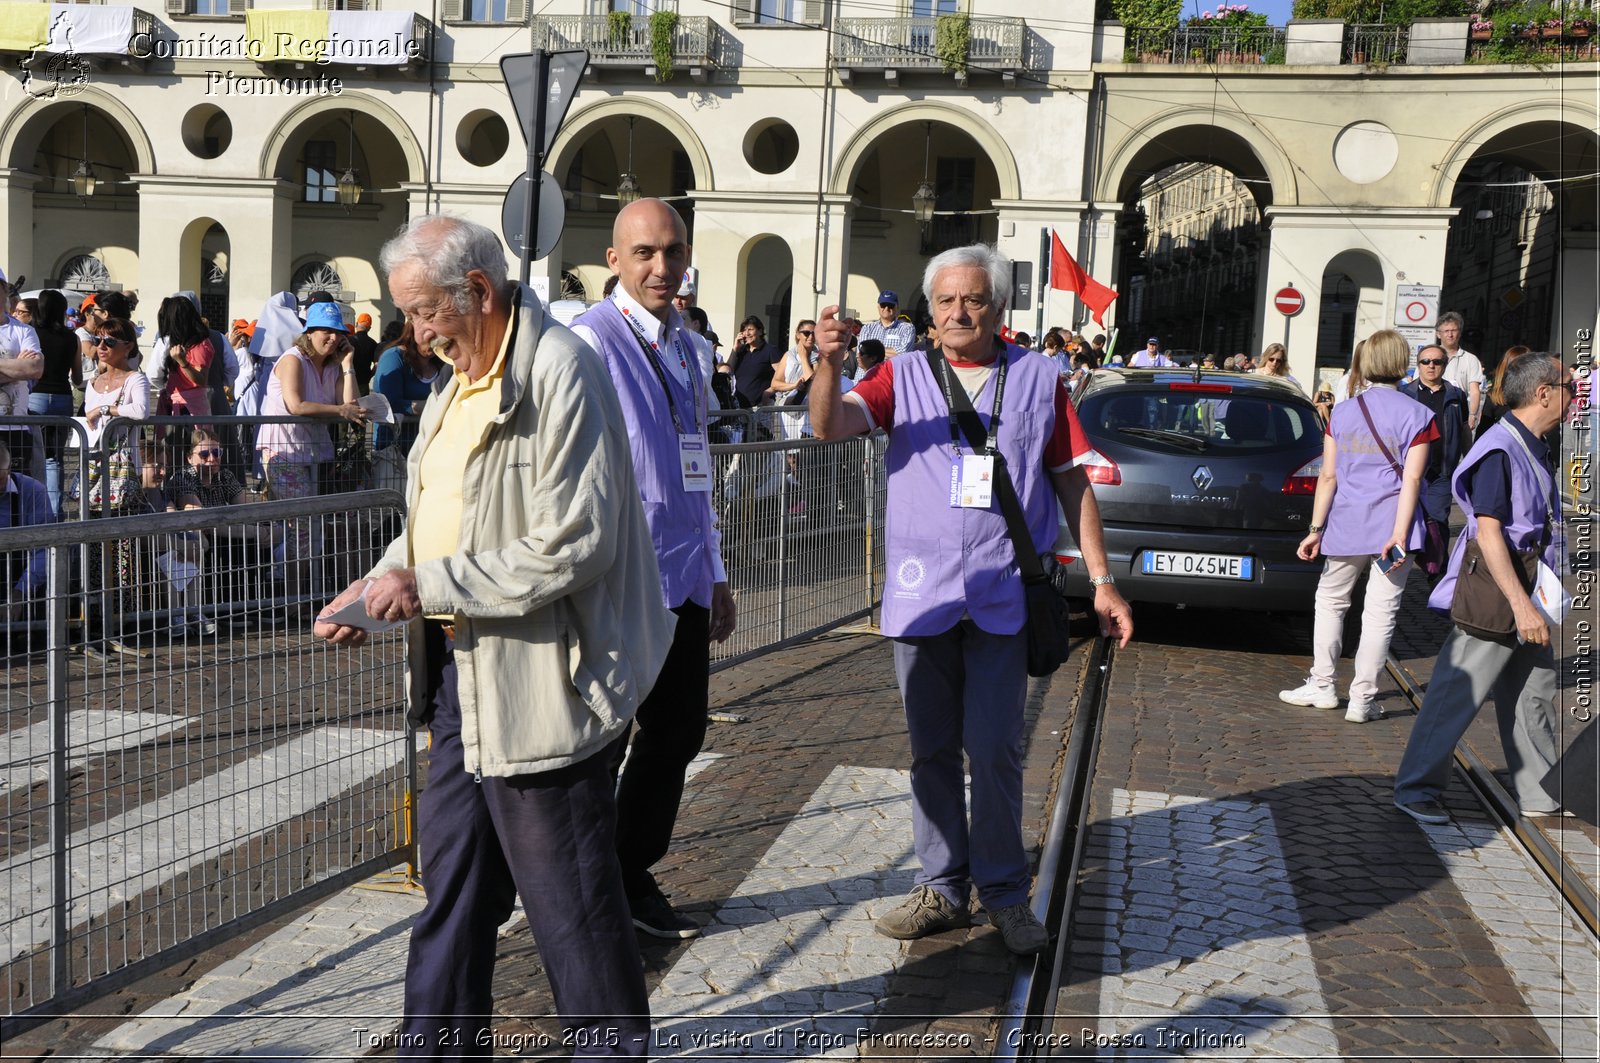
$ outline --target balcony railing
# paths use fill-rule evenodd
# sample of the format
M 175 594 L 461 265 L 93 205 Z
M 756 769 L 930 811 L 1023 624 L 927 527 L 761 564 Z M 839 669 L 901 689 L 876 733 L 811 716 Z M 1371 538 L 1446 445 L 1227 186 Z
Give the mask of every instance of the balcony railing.
M 1600 35 L 1594 26 L 1585 23 L 1581 25 L 1568 25 L 1560 30 L 1538 26 L 1529 26 L 1504 35 L 1497 35 L 1494 30 L 1473 31 L 1468 42 L 1467 59 L 1469 63 L 1488 64 L 1492 63 L 1545 65 L 1563 62 L 1593 62 L 1600 59 Z
M 1345 25 L 1342 59 L 1344 63 L 1359 65 L 1366 64 L 1397 65 L 1405 63 L 1410 37 L 1410 25 L 1368 24 L 1353 23 Z
M 1126 30 L 1125 62 L 1140 63 L 1247 65 L 1282 62 L 1286 47 L 1286 29 L 1282 27 L 1221 25 L 1158 29 L 1131 27 Z
M 590 52 L 590 66 L 602 68 L 640 68 L 653 76 L 658 75 L 648 18 L 632 19 L 625 31 L 618 33 L 605 15 L 595 16 L 546 16 L 533 19 L 535 47 L 553 50 L 582 48 Z M 674 33 L 672 61 L 674 69 L 687 68 L 696 79 L 705 80 L 712 70 L 731 66 L 729 40 L 717 23 L 708 16 L 679 17 Z
M 892 79 L 900 71 L 940 72 L 946 65 L 935 52 L 938 17 L 910 17 L 882 19 L 845 18 L 837 20 L 831 39 L 832 60 L 846 77 L 851 70 L 881 70 Z M 994 71 L 1010 77 L 1027 66 L 1025 50 L 1026 24 L 1021 18 L 970 18 L 965 71 Z
M 37 39 L 32 47 L 20 45 L 29 35 L 14 31 L 3 35 L 12 43 L 0 46 L 0 51 L 23 55 L 39 52 L 50 54 L 73 54 L 95 59 L 129 59 L 135 57 L 134 40 L 150 40 L 159 25 L 154 15 L 140 9 L 116 4 L 84 4 L 79 9 L 93 24 L 86 26 L 73 25 L 70 34 L 65 26 L 52 26 L 48 21 L 44 25 L 45 39 Z M 0 22 L 12 18 L 20 9 L 37 8 L 36 4 L 0 4 Z

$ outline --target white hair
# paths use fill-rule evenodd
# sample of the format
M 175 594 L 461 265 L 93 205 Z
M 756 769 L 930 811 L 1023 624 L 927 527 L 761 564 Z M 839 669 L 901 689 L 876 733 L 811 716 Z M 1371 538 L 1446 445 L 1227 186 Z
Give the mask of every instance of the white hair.
M 1012 261 L 990 245 L 979 243 L 946 250 L 933 257 L 926 266 L 923 279 L 923 290 L 931 305 L 933 298 L 933 286 L 939 273 L 950 268 L 975 267 L 986 271 L 990 281 L 990 295 L 999 312 L 1003 313 L 1009 303 L 1012 292 Z
M 423 279 L 429 286 L 448 292 L 457 312 L 466 313 L 471 300 L 466 274 L 475 270 L 484 274 L 494 291 L 503 288 L 507 277 L 505 253 L 498 235 L 483 225 L 453 215 L 433 214 L 415 218 L 401 228 L 383 247 L 380 253 L 380 266 L 387 276 L 404 263 L 415 262 L 421 266 Z

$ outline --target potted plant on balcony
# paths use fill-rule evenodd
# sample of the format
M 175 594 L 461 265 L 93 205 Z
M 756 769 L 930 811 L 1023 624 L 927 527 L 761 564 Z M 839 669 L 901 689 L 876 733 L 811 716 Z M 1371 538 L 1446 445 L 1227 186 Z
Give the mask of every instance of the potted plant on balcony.
M 632 14 L 625 11 L 612 11 L 607 14 L 607 40 L 610 48 L 614 50 L 621 50 L 625 48 L 631 34 Z
M 1268 16 L 1264 13 L 1251 11 L 1247 3 L 1229 3 L 1225 0 L 1212 11 L 1204 11 L 1196 18 L 1189 19 L 1185 26 L 1191 29 L 1215 29 L 1218 46 L 1217 62 L 1226 64 L 1235 63 L 1258 63 L 1267 41 Z
M 1470 27 L 1470 39 L 1476 41 L 1488 41 L 1493 37 L 1493 23 L 1478 17 L 1472 23 Z
M 1173 53 L 1173 33 L 1179 26 L 1182 0 L 1111 0 L 1111 11 L 1127 30 L 1127 39 L 1131 44 L 1124 57 L 1124 62 L 1168 63 L 1175 53 L 1181 63 L 1183 52 Z
M 1567 36 L 1577 39 L 1586 39 L 1592 36 L 1596 24 L 1594 20 L 1587 17 L 1580 16 L 1572 18 L 1567 27 Z
M 670 80 L 673 75 L 673 67 L 676 31 L 679 19 L 677 12 L 670 10 L 659 10 L 651 14 L 649 21 L 649 29 L 652 59 L 655 67 L 655 81 L 662 83 Z
M 953 71 L 964 78 L 966 73 L 968 48 L 970 39 L 970 17 L 965 11 L 937 16 L 935 23 L 934 53 L 945 71 Z

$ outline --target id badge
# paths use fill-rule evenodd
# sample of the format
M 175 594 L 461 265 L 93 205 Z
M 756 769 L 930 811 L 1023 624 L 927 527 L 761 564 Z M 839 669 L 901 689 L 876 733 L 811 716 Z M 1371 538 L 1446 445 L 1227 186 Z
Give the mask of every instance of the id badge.
M 683 487 L 686 492 L 709 492 L 711 488 L 711 465 L 707 442 L 704 436 L 692 434 L 679 434 L 679 453 Z
M 990 455 L 961 455 L 952 467 L 952 485 L 951 506 L 959 508 L 991 509 L 995 459 Z

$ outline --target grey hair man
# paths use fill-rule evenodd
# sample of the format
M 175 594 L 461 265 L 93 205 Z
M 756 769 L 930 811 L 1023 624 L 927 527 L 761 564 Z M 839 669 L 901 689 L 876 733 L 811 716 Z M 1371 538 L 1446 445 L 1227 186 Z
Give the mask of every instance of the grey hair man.
M 1542 437 L 1564 419 L 1576 393 L 1573 377 L 1555 354 L 1530 352 L 1517 357 L 1505 370 L 1502 386 L 1510 412 L 1486 431 L 1460 463 L 1453 481 L 1455 500 L 1469 516 L 1464 534 L 1457 539 L 1446 574 L 1428 599 L 1435 611 L 1450 612 L 1468 541 L 1477 541 L 1484 566 L 1511 607 L 1516 628 L 1513 637 L 1487 638 L 1456 625 L 1444 642 L 1399 767 L 1394 788 L 1395 805 L 1422 823 L 1443 824 L 1450 816 L 1439 800 L 1449 779 L 1454 748 L 1492 692 L 1502 741 L 1523 816 L 1558 813 L 1560 805 L 1540 785 L 1561 754 L 1556 737 L 1558 680 L 1548 620 L 1535 605 L 1511 551 L 1540 550 L 1543 562 L 1558 574 L 1563 570 L 1564 541 L 1553 534 L 1561 528 L 1560 493 L 1554 489 L 1552 456 Z
M 410 721 L 432 731 L 427 786 L 419 800 L 419 845 L 428 902 L 412 928 L 399 1053 L 434 1058 L 480 1053 L 488 1035 L 496 934 L 520 894 L 568 1036 L 597 1053 L 642 1058 L 649 1049 L 648 1007 L 640 958 L 615 853 L 611 756 L 666 658 L 674 621 L 661 603 L 657 563 L 634 475 L 624 418 L 602 360 L 546 312 L 531 289 L 508 281 L 500 239 L 489 229 L 451 216 L 424 216 L 409 223 L 381 252 L 393 302 L 411 321 L 417 343 L 453 363 L 423 413 L 407 466 L 408 525 L 371 572 L 334 599 L 324 617 L 353 604 L 364 617 L 318 620 L 315 633 L 339 645 L 360 644 L 373 621 L 408 621 Z
M 942 348 L 927 354 L 905 354 L 884 362 L 843 397 L 839 378 L 849 336 L 835 306 L 824 309 L 817 327 L 819 359 L 809 396 L 815 436 L 832 440 L 884 428 L 888 434 L 887 586 L 880 627 L 893 640 L 896 669 L 910 733 L 914 837 L 920 868 L 912 895 L 877 921 L 877 931 L 893 938 L 913 938 L 970 925 L 969 892 L 973 885 L 1009 950 L 1026 955 L 1045 950 L 1050 938 L 1027 904 L 1030 882 L 1021 829 L 1023 713 L 1027 684 L 1026 608 L 1008 525 L 988 488 L 1002 476 L 1013 479 L 1035 553 L 1053 550 L 1060 504 L 1092 580 L 1102 630 L 1127 642 L 1132 633 L 1132 613 L 1115 588 L 1105 553 L 1097 506 L 1082 462 L 1092 453 L 1053 362 L 1001 341 L 996 334 L 1011 292 L 1011 262 L 982 244 L 948 250 L 929 261 L 923 283 Z M 952 440 L 951 414 L 971 404 L 985 438 Z M 963 754 L 971 763 L 973 801 L 969 823 L 962 769 Z M 951 492 L 953 473 L 963 489 Z
M 1436 327 L 1437 338 L 1447 357 L 1444 379 L 1465 391 L 1468 399 L 1468 431 L 1475 431 L 1480 421 L 1482 402 L 1487 385 L 1485 373 L 1480 360 L 1476 355 L 1461 348 L 1460 343 L 1464 329 L 1464 320 L 1461 314 L 1451 311 L 1440 315 Z

